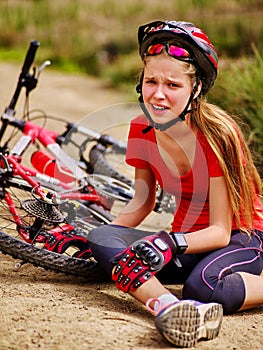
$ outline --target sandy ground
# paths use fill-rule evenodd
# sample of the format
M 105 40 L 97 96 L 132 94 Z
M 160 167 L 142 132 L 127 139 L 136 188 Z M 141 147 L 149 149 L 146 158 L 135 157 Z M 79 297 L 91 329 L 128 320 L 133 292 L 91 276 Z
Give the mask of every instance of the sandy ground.
M 0 350 L 24 350 L 45 349 L 49 350 L 102 349 L 122 350 L 131 349 L 168 349 L 172 347 L 163 340 L 154 327 L 153 318 L 143 306 L 129 296 L 115 289 L 113 284 L 102 279 L 91 283 L 79 278 L 65 276 L 27 265 L 23 266 L 18 272 L 14 269 L 16 261 L 11 258 L 0 254 L 0 275 L 2 287 L 0 291 L 0 312 L 1 316 L 0 331 Z M 114 104 L 127 102 L 127 96 L 121 95 L 108 89 L 106 84 L 89 78 L 50 72 L 44 73 L 38 89 L 32 93 L 31 106 L 44 108 L 46 112 L 76 121 L 93 111 Z M 198 343 L 196 348 L 202 350 L 209 350 L 213 349 L 222 350 L 246 350 L 263 348 L 263 338 L 261 332 L 263 307 L 248 312 L 244 312 L 231 316 L 225 316 L 220 334 L 217 338 L 211 341 Z M 20 67 L 6 64 L 0 64 L 0 99 L 1 111 L 8 104 L 13 92 Z M 182 286 L 168 286 L 174 292 L 180 296 Z

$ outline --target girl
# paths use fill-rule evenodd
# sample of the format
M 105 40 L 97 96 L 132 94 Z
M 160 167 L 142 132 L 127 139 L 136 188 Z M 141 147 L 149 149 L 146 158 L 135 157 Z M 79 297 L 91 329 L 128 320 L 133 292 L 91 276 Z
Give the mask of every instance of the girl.
M 135 167 L 135 196 L 111 224 L 90 231 L 89 240 L 94 256 L 110 275 L 118 288 L 129 293 L 156 315 L 155 324 L 158 330 L 168 341 L 177 346 L 192 347 L 201 339 L 213 339 L 219 333 L 223 312 L 230 313 L 254 307 L 263 303 L 263 279 L 260 275 L 262 271 L 263 209 L 260 201 L 261 182 L 240 128 L 226 112 L 206 101 L 205 96 L 213 85 L 217 75 L 218 61 L 215 49 L 204 32 L 187 22 L 157 21 L 139 27 L 138 36 L 140 52 L 144 67 L 137 89 L 143 113 L 131 122 L 126 159 L 127 163 Z M 143 231 L 136 228 L 154 208 L 156 181 L 164 190 L 175 195 L 176 205 L 171 232 L 162 231 L 157 233 Z M 173 295 L 161 282 L 183 283 L 182 300 Z

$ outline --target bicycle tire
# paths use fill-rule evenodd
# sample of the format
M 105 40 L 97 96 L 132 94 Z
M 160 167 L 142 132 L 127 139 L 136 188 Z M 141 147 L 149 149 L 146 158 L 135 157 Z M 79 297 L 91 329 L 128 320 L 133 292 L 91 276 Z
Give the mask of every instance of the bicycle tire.
M 104 220 L 106 224 L 110 222 L 116 217 L 113 215 L 108 211 L 104 209 L 100 206 L 96 204 L 89 204 L 89 207 L 88 205 L 87 210 L 91 211 L 94 216 L 100 220 Z
M 3 199 L 0 199 L 0 251 L 11 256 L 16 259 L 20 259 L 24 262 L 50 270 L 68 275 L 73 275 L 87 278 L 89 277 L 94 278 L 97 273 L 101 275 L 98 271 L 100 268 L 96 260 L 92 257 L 85 259 L 80 259 L 70 255 L 60 254 L 46 249 L 39 245 L 35 245 L 27 242 L 20 237 L 17 230 L 17 225 L 14 221 L 12 216 L 6 203 Z M 72 205 L 80 209 L 77 213 L 71 220 L 70 224 L 75 228 L 77 235 L 86 237 L 90 230 L 103 224 L 111 222 L 112 216 L 104 217 L 105 211 L 95 204 L 91 204 L 90 208 L 78 201 L 73 201 Z M 22 219 L 23 227 L 29 227 L 35 219 L 33 215 L 27 213 L 21 204 L 24 198 L 29 198 L 31 195 L 30 186 L 23 180 L 19 178 L 12 178 L 4 182 L 19 214 Z M 42 229 L 43 235 L 46 229 Z M 83 208 L 83 214 L 81 211 Z
M 93 169 L 93 172 L 96 174 L 106 175 L 107 176 L 112 177 L 124 183 L 129 186 L 133 186 L 133 180 L 131 179 L 132 175 L 128 176 L 120 171 L 116 170 L 117 166 L 124 163 L 125 156 L 126 152 L 126 147 L 114 147 L 114 145 L 108 148 L 103 148 L 99 144 L 92 147 L 89 153 L 89 161 Z M 110 161 L 107 157 L 111 156 L 115 158 L 114 161 Z M 125 168 L 125 173 L 127 170 Z
M 90 260 L 80 259 L 68 257 L 64 255 L 49 251 L 45 249 L 40 249 L 33 245 L 17 239 L 2 231 L 0 231 L 0 251 L 5 254 L 9 255 L 16 259 L 19 259 L 23 261 L 31 264 L 37 267 L 41 267 L 47 270 L 51 270 L 58 273 L 62 273 L 68 275 L 72 275 L 80 277 L 88 278 L 95 277 L 98 272 L 100 268 L 98 263 L 94 260 Z
M 123 171 L 123 175 L 120 171 L 116 171 L 119 165 L 125 162 L 126 147 L 119 147 L 118 145 L 114 145 L 108 148 L 102 148 L 99 144 L 94 146 L 90 151 L 89 155 L 90 163 L 94 169 L 94 173 L 108 176 L 116 179 L 123 182 L 129 186 L 133 187 L 132 174 L 126 166 L 120 167 Z M 168 193 L 161 190 L 161 188 L 156 188 L 156 206 L 154 211 L 161 213 L 163 211 L 170 214 L 174 214 L 176 206 L 174 196 Z M 129 173 L 129 176 L 126 175 Z

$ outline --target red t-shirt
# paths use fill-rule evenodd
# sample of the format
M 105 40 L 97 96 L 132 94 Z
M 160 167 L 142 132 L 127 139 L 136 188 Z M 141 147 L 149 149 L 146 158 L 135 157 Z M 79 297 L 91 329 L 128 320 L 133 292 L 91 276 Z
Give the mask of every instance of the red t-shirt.
M 137 117 L 131 122 L 128 140 L 128 144 L 126 158 L 126 162 L 132 166 L 145 169 L 150 168 L 153 172 L 160 186 L 167 192 L 175 195 L 176 203 L 176 208 L 172 225 L 172 231 L 190 232 L 199 230 L 209 226 L 209 193 L 210 177 L 224 176 L 216 156 L 203 134 L 199 130 L 197 137 L 195 155 L 192 168 L 188 173 L 183 176 L 178 176 L 174 175 L 164 162 L 157 147 L 154 129 L 152 129 L 143 135 L 142 131 L 148 124 L 145 117 L 142 115 Z M 259 218 L 255 217 L 255 229 L 263 230 L 263 220 Z M 254 203 L 259 212 L 263 213 L 262 207 L 259 199 Z M 236 228 L 233 222 L 233 229 Z

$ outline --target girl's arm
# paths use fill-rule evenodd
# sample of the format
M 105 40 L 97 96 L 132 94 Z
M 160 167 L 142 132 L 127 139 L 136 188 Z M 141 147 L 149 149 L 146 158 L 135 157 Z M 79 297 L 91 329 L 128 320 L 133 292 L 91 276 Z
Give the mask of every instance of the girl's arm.
M 135 168 L 135 194 L 131 201 L 127 205 L 124 209 L 112 222 L 112 224 L 115 224 L 130 227 L 135 227 L 141 223 L 146 217 L 154 208 L 155 204 L 156 186 L 156 180 L 154 175 L 150 169 L 139 169 Z
M 227 188 L 225 181 L 223 176 L 219 177 L 214 177 L 210 179 L 210 193 L 209 197 L 210 209 L 210 223 L 208 228 L 198 231 L 186 234 L 185 237 L 188 244 L 188 248 L 185 253 L 199 253 L 208 251 L 220 248 L 227 246 L 230 240 L 231 235 L 232 223 L 232 210 L 230 204 Z

